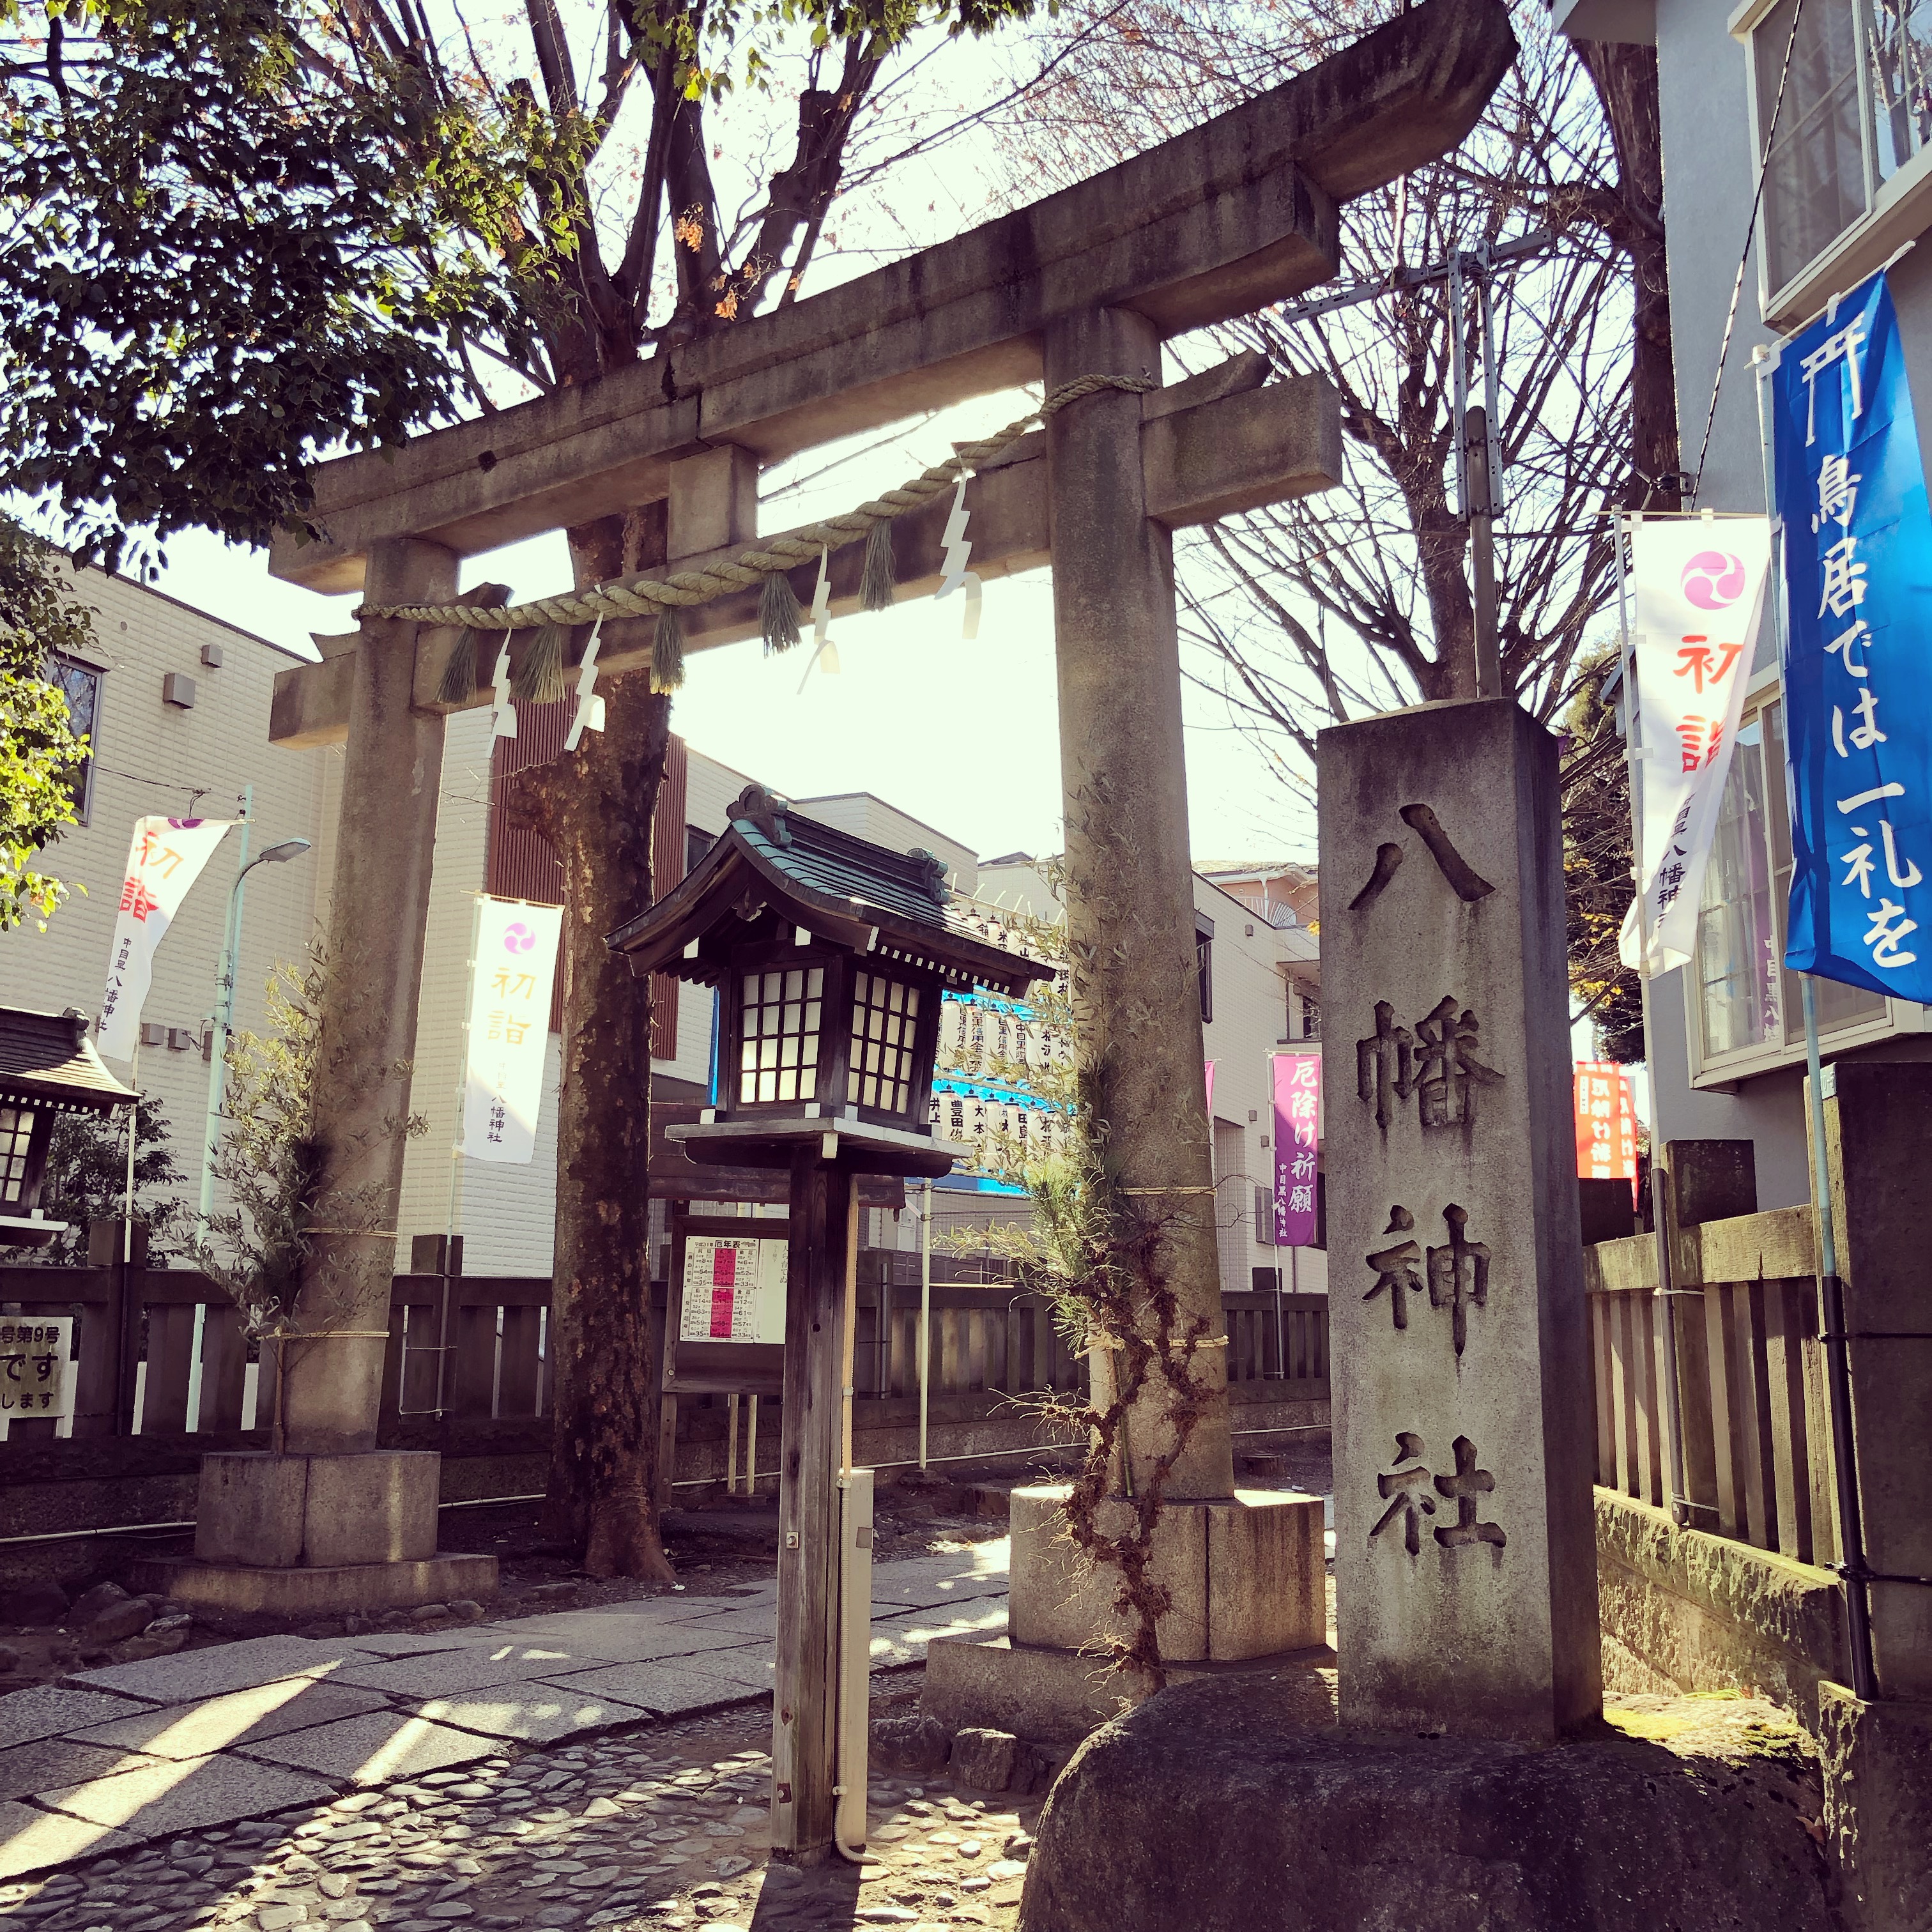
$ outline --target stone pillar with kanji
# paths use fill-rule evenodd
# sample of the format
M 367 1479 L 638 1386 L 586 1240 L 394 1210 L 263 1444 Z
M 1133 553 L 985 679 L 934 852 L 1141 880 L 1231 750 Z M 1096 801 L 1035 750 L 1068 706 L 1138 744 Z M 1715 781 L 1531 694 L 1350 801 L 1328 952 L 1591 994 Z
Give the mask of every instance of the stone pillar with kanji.
M 1510 701 L 1428 704 L 1322 733 L 1318 748 L 1328 1113 L 1328 1241 L 1335 1456 L 1336 1580 L 1341 1715 L 1346 1724 L 1544 1742 L 1566 1734 L 1600 1712 L 1601 1691 L 1590 1464 L 1591 1400 L 1574 1159 L 1557 750 L 1550 734 Z

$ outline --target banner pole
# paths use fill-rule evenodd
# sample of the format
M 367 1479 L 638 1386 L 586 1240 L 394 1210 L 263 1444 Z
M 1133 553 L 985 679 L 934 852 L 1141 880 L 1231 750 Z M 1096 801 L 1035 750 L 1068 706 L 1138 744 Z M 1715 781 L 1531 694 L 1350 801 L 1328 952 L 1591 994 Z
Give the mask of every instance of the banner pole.
M 1841 1562 L 1837 1566 L 1845 1588 L 1847 1636 L 1854 1694 L 1863 1702 L 1878 1696 L 1870 1628 L 1869 1594 L 1863 1537 L 1842 1286 L 1837 1271 L 1834 1220 L 1829 1184 L 1823 1090 L 1813 974 L 1800 974 L 1806 1047 L 1822 1324 L 1832 1420 L 1833 1472 L 1838 1508 Z
M 1824 1109 L 1824 1078 L 1817 1024 L 1814 974 L 1799 972 L 1801 1000 L 1804 1030 L 1821 1325 L 1831 1417 L 1830 1442 L 1841 1559 L 1837 1568 L 1844 1588 L 1848 1652 L 1853 1694 L 1864 1702 L 1878 1696 L 1870 1621 L 1870 1602 L 1856 1462 L 1856 1446 L 1841 1282 L 1838 1274 Z M 1753 356 L 1767 508 L 1772 512 L 1774 580 L 1773 614 L 1782 691 L 1788 680 L 1790 641 L 1784 586 L 1785 556 L 1782 520 L 1776 508 L 1774 413 L 1767 405 L 1765 382 L 1778 365 L 1761 345 Z M 1790 812 L 1793 772 L 1787 731 L 1785 778 Z
M 1685 1494 L 1680 1392 L 1670 1227 L 1669 1182 L 1663 1163 L 1656 1086 L 1653 1083 L 1651 1191 L 1657 1281 L 1654 1306 L 1660 1310 L 1665 1386 L 1663 1403 L 1670 1516 L 1681 1526 L 1689 1519 L 1689 1499 Z M 1625 524 L 1620 516 L 1615 522 L 1618 582 L 1618 615 L 1625 704 L 1627 759 L 1633 835 L 1633 875 L 1638 923 L 1640 995 L 1644 1023 L 1646 1056 L 1649 1053 L 1652 1021 L 1647 884 L 1643 876 L 1643 814 L 1642 761 L 1654 751 L 1641 741 L 1634 645 L 1628 616 L 1628 564 Z M 1634 523 L 1642 513 L 1631 512 Z
M 132 1232 L 135 1185 L 135 1173 L 139 1097 L 138 1091 L 140 1044 L 138 1031 L 130 1059 L 130 1086 L 136 1090 L 136 1099 L 130 1108 L 123 1225 L 123 1265 L 131 1266 Z
M 458 1179 L 460 1170 L 468 1072 L 471 1009 L 484 895 L 473 895 L 472 926 L 465 981 L 464 1016 L 455 1099 L 454 1136 L 452 1151 L 442 1270 L 442 1284 L 439 1300 L 439 1333 L 434 1412 L 440 1419 L 444 1411 L 450 1308 L 454 1291 L 452 1286 L 453 1247 Z
M 199 1215 L 205 1225 L 214 1208 L 213 1161 L 220 1145 L 221 1108 L 224 1096 L 226 1051 L 233 1024 L 236 980 L 238 975 L 241 910 L 252 821 L 252 783 L 240 794 L 239 838 L 236 875 L 229 898 L 214 1010 L 209 1025 L 214 1039 L 209 1051 L 210 1070 L 200 1184 Z
M 921 1218 L 921 1294 L 918 1352 L 919 1400 L 919 1467 L 925 1470 L 928 1462 L 928 1383 L 931 1301 L 931 1221 L 932 1210 L 932 1184 L 929 1178 L 924 1182 Z

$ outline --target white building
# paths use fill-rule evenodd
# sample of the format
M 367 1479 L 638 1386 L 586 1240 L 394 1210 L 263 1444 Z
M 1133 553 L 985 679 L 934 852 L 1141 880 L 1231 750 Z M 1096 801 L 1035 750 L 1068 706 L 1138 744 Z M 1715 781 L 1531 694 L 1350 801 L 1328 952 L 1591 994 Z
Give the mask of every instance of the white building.
M 1768 501 L 1752 350 L 1798 326 L 1932 226 L 1932 37 L 1922 10 L 1900 0 L 1553 0 L 1556 25 L 1574 38 L 1654 44 L 1658 51 L 1672 319 L 1683 465 L 1696 468 L 1706 419 L 1718 394 L 1698 507 L 1762 513 Z M 1760 636 L 1701 907 L 1697 950 L 1690 965 L 1651 982 L 1646 1014 L 1655 1137 L 1747 1138 L 1754 1142 L 1759 1205 L 1768 1208 L 1808 1201 L 1810 1189 L 1802 1088 L 1805 1051 L 1798 981 L 1781 968 L 1792 848 L 1784 780 L 1784 699 L 1772 624 Z M 1826 1059 L 1932 1058 L 1925 1008 L 1822 980 L 1816 982 L 1821 1048 Z M 1890 277 L 1924 444 L 1932 413 L 1932 250 L 1919 247 L 1898 262 Z M 1746 257 L 1761 153 L 1791 51 L 1754 238 Z M 1747 275 L 1720 388 L 1716 382 L 1737 263 Z
M 0 935 L 0 999 L 47 1010 L 99 1009 L 134 821 L 142 815 L 236 818 L 244 793 L 252 790 L 251 851 L 295 837 L 309 838 L 316 849 L 291 863 L 255 866 L 248 878 L 236 1000 L 236 1024 L 258 1030 L 264 1024 L 264 984 L 276 960 L 299 958 L 320 916 L 330 878 L 326 778 L 340 754 L 272 747 L 267 735 L 273 678 L 298 660 L 282 648 L 127 579 L 88 569 L 76 580 L 78 594 L 95 612 L 94 649 L 58 668 L 79 726 L 90 733 L 92 751 L 80 784 L 81 821 L 47 850 L 46 866 L 74 890 L 43 932 L 32 921 Z M 160 1101 L 190 1204 L 198 1195 L 210 1069 L 202 1049 L 216 1000 L 223 937 L 242 841 L 231 830 L 184 902 L 156 956 L 136 1085 Z M 129 1064 L 115 1062 L 112 1070 L 128 1078 Z
M 1326 1256 L 1321 1248 L 1278 1250 L 1273 1244 L 1273 1125 L 1269 1054 L 1279 1046 L 1319 1051 L 1318 944 L 1282 893 L 1245 890 L 1245 877 L 1223 884 L 1198 870 L 1194 880 L 1199 987 L 1205 1060 L 1213 1066 L 1211 1124 L 1222 1289 L 1241 1292 L 1274 1283 L 1272 1270 L 1282 1270 L 1281 1286 L 1291 1292 L 1326 1292 Z M 981 864 L 976 896 L 980 904 L 1054 920 L 1061 914 L 1054 886 L 1039 861 L 1017 853 Z M 1237 868 L 1268 880 L 1300 875 L 1296 868 Z M 1035 1042 L 1032 1052 L 1052 1052 L 1051 1043 Z M 954 1205 L 955 1218 L 964 1218 L 964 1203 Z

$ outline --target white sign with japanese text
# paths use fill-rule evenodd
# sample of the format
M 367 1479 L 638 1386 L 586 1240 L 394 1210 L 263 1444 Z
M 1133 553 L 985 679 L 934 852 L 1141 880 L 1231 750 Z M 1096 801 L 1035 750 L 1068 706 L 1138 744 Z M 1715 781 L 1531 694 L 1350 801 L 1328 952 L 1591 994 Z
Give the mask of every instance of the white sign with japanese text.
M 784 1240 L 692 1236 L 686 1239 L 679 1337 L 681 1340 L 782 1343 L 784 1340 L 789 1244 Z
M 147 818 L 136 820 L 120 898 L 110 964 L 99 1018 L 98 1046 L 104 1056 L 123 1060 L 132 1059 L 139 1042 L 141 1011 L 151 982 L 154 953 L 184 897 L 233 820 Z
M 462 1132 L 458 1152 L 470 1158 L 497 1163 L 529 1164 L 533 1158 L 544 1084 L 550 1007 L 562 925 L 562 908 L 481 896 L 470 998 Z
M 1694 944 L 1701 891 L 1756 648 L 1769 556 L 1769 519 L 1760 516 L 1645 520 L 1634 524 L 1630 533 L 1636 698 L 1642 753 L 1639 762 L 1642 845 L 1640 862 L 1642 893 L 1626 920 L 1619 948 L 1624 963 L 1648 975 L 1668 971 L 1689 960 Z
M 70 1359 L 74 1317 L 0 1317 L 0 1422 L 58 1418 L 74 1414 L 78 1364 Z

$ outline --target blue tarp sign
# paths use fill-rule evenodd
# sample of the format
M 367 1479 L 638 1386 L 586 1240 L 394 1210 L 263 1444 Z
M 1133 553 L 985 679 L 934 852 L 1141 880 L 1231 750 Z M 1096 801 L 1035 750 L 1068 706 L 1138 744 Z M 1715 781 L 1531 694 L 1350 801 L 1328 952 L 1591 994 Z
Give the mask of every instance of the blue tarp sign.
M 1932 518 L 1896 316 L 1885 274 L 1871 278 L 1784 346 L 1773 378 L 1776 483 L 1787 610 L 1785 673 L 1793 853 L 1786 966 L 1906 1000 L 1932 1000 Z

